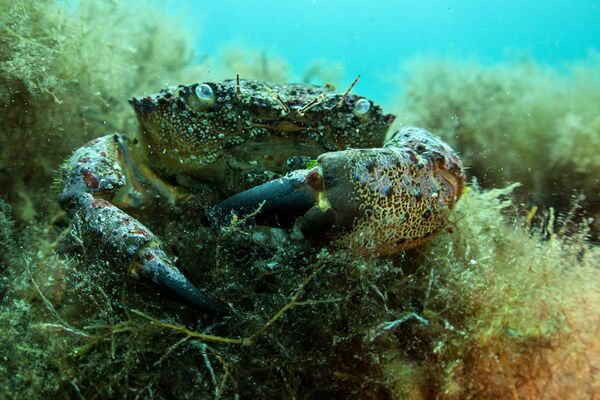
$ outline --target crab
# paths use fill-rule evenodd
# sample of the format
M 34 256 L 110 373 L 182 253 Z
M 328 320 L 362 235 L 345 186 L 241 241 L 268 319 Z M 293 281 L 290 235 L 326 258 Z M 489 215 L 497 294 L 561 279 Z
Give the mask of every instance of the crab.
M 369 99 L 350 93 L 355 81 L 345 93 L 337 93 L 331 85 L 277 84 L 252 80 L 238 79 L 169 87 L 153 95 L 130 100 L 140 125 L 140 133 L 134 137 L 116 133 L 97 138 L 76 150 L 63 166 L 59 199 L 79 230 L 103 256 L 127 264 L 129 276 L 147 280 L 205 313 L 221 315 L 228 311 L 224 305 L 208 296 L 180 272 L 158 237 L 142 221 L 145 210 L 203 204 L 203 212 L 221 221 L 251 213 L 256 223 L 292 229 L 304 238 L 329 238 L 359 252 L 384 256 L 415 247 L 429 238 L 445 223 L 449 210 L 461 196 L 464 186 L 463 168 L 456 152 L 438 137 L 420 128 L 405 128 L 385 138 L 394 118 Z

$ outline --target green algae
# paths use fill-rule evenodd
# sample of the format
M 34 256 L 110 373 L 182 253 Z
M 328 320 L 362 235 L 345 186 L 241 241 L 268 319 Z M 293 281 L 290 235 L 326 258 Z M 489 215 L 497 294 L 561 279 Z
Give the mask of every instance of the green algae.
M 267 249 L 253 239 L 252 226 L 235 225 L 216 238 L 217 257 L 209 272 L 224 286 L 212 289 L 213 294 L 233 304 L 233 316 L 219 321 L 201 318 L 166 298 L 157 298 L 152 288 L 137 284 L 102 263 L 65 258 L 25 240 L 18 244 L 21 256 L 10 263 L 1 313 L 3 354 L 11 354 L 11 362 L 1 371 L 4 392 L 55 396 L 63 392 L 86 397 L 148 397 L 173 395 L 178 398 L 209 398 L 216 395 L 266 398 L 300 396 L 308 398 L 358 396 L 364 398 L 462 398 L 554 393 L 556 398 L 566 393 L 582 399 L 592 390 L 596 377 L 598 313 L 598 249 L 585 243 L 585 233 L 563 237 L 557 232 L 545 241 L 512 213 L 511 189 L 483 192 L 473 186 L 452 213 L 448 226 L 427 245 L 393 259 L 381 260 L 358 257 L 342 250 L 332 252 L 295 247 Z M 37 239 L 48 237 L 48 233 L 36 232 Z
M 0 106 L 3 111 L 0 140 L 0 160 L 7 172 L 0 175 L 0 184 L 7 189 L 20 221 L 31 221 L 43 209 L 47 207 L 48 190 L 58 165 L 72 150 L 94 137 L 112 131 L 135 132 L 136 123 L 126 100 L 135 94 L 150 92 L 171 83 L 184 81 L 191 55 L 184 32 L 167 32 L 170 21 L 149 8 L 138 14 L 129 5 L 110 2 L 85 2 L 73 9 L 52 1 L 1 1 L 0 6 Z
M 445 228 L 425 246 L 388 259 L 362 257 L 342 249 L 312 248 L 293 242 L 266 242 L 252 225 L 243 220 L 220 231 L 200 227 L 189 217 L 156 226 L 183 270 L 212 295 L 233 305 L 232 315 L 219 321 L 202 316 L 145 285 L 128 279 L 124 270 L 101 261 L 61 216 L 49 183 L 63 158 L 87 139 L 115 130 L 135 132 L 134 120 L 125 101 L 129 96 L 181 81 L 200 68 L 192 64 L 185 36 L 164 39 L 165 20 L 154 13 L 133 15 L 128 7 L 107 1 L 68 11 L 53 2 L 0 2 L 0 99 L 4 112 L 0 120 L 0 178 L 6 200 L 0 202 L 0 398 L 383 398 L 593 398 L 599 370 L 600 249 L 588 240 L 589 230 L 569 213 L 540 212 L 541 219 L 526 218 L 528 210 L 513 200 L 513 187 L 485 191 L 473 183 L 451 215 Z M 531 63 L 494 69 L 471 64 L 463 76 L 464 65 L 442 61 L 417 68 L 400 114 L 403 122 L 418 123 L 444 135 L 460 149 L 472 170 L 487 186 L 504 187 L 504 181 L 520 180 L 538 205 L 555 206 L 546 184 L 552 180 L 593 193 L 598 184 L 588 170 L 596 167 L 595 145 L 579 146 L 597 139 L 595 63 L 582 63 L 568 79 Z M 268 61 L 268 69 L 244 70 L 260 53 L 242 53 L 230 67 L 249 78 L 285 78 L 285 61 Z M 536 157 L 540 148 L 551 155 L 551 163 Z M 561 198 L 562 210 L 572 200 Z
M 402 124 L 413 124 L 428 128 L 445 138 L 462 154 L 471 174 L 477 177 L 484 187 L 499 187 L 515 181 L 522 182 L 524 195 L 520 198 L 531 205 L 555 207 L 565 211 L 572 205 L 574 195 L 581 193 L 585 195 L 584 207 L 593 215 L 600 215 L 600 182 L 591 171 L 599 167 L 600 135 L 597 113 L 600 104 L 600 60 L 598 54 L 592 52 L 587 59 L 569 65 L 562 70 L 536 64 L 528 59 L 488 66 L 474 62 L 426 57 L 415 59 L 404 68 L 402 95 L 397 97 L 399 120 Z
M 254 79 L 280 83 L 288 83 L 294 81 L 291 65 L 283 58 L 278 55 L 254 49 L 241 47 L 237 45 L 227 45 L 214 57 L 206 57 L 206 78 L 214 81 L 226 79 L 230 79 L 238 75 L 244 79 Z M 302 73 L 302 83 L 329 84 L 341 89 L 340 85 L 349 85 L 340 80 L 343 73 L 343 66 L 339 63 L 323 60 L 312 60 L 305 68 Z

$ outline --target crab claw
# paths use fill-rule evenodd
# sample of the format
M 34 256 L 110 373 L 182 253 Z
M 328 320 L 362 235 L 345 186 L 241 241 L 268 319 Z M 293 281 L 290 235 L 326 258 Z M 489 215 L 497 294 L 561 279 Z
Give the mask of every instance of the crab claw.
M 290 173 L 281 178 L 270 181 L 237 194 L 214 206 L 213 212 L 219 216 L 229 216 L 233 210 L 237 215 L 254 214 L 254 221 L 260 224 L 288 228 L 293 225 L 297 217 L 310 209 L 314 204 L 314 196 L 307 189 L 306 183 L 311 170 L 298 170 Z
M 167 255 L 161 249 L 152 247 L 147 247 L 138 252 L 138 262 L 135 262 L 132 271 L 132 275 L 138 275 L 152 282 L 158 287 L 164 291 L 173 295 L 185 301 L 195 308 L 214 315 L 224 315 L 226 311 L 225 307 L 212 299 L 200 290 L 181 273 L 176 267 L 172 265 Z
M 288 222 L 296 215 L 296 224 L 305 236 L 319 238 L 331 232 L 336 232 L 335 238 L 348 246 L 365 253 L 388 255 L 417 246 L 426 240 L 445 223 L 448 212 L 462 194 L 464 186 L 464 177 L 461 163 L 456 153 L 437 136 L 418 128 L 407 128 L 393 135 L 384 148 L 364 149 L 352 149 L 322 154 L 318 159 L 315 167 L 308 170 L 299 170 L 278 179 L 238 194 L 216 206 L 222 212 L 244 214 L 254 212 L 257 223 L 267 223 L 280 220 Z M 257 214 L 257 209 L 263 201 L 263 206 Z

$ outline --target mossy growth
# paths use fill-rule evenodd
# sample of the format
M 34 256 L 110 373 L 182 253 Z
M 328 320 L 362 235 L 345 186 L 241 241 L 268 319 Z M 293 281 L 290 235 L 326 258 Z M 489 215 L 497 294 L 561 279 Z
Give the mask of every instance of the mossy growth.
M 166 17 L 112 2 L 82 2 L 68 10 L 62 2 L 0 2 L 0 102 L 3 108 L 0 136 L 0 182 L 12 207 L 0 200 L 0 398 L 413 398 L 593 398 L 598 380 L 600 284 L 599 248 L 586 242 L 587 229 L 572 222 L 571 213 L 556 219 L 551 211 L 542 219 L 520 218 L 526 212 L 510 200 L 512 188 L 484 192 L 475 185 L 463 196 L 443 230 L 426 245 L 391 258 L 366 258 L 336 247 L 313 247 L 290 240 L 282 231 L 261 229 L 244 220 L 221 230 L 199 226 L 193 215 L 176 215 L 170 220 L 144 220 L 161 238 L 187 275 L 213 296 L 231 304 L 231 316 L 212 320 L 157 292 L 155 288 L 128 278 L 124 268 L 106 263 L 67 222 L 57 218 L 58 206 L 50 186 L 53 172 L 68 153 L 90 138 L 117 130 L 133 134 L 136 128 L 126 100 L 131 95 L 154 92 L 165 85 L 203 79 L 190 64 L 185 36 L 175 36 Z M 556 126 L 568 126 L 548 148 L 556 165 L 572 165 L 563 171 L 578 171 L 586 186 L 595 182 L 584 170 L 595 165 L 594 152 L 573 145 L 571 132 L 592 141 L 594 137 L 594 86 L 589 63 L 565 81 L 530 64 L 537 81 L 581 83 L 580 89 L 558 84 L 554 90 L 567 93 L 568 114 L 532 94 L 521 74 L 512 81 L 521 103 L 502 102 L 507 127 L 517 127 L 522 104 L 542 109 L 523 132 L 539 134 L 538 129 L 555 126 L 544 118 L 557 110 Z M 443 89 L 430 88 L 433 105 L 464 110 L 464 141 L 454 143 L 489 185 L 501 159 L 488 150 L 488 163 L 477 164 L 478 152 L 503 119 L 478 103 L 465 103 L 464 97 L 441 96 L 457 82 L 441 82 Z M 557 174 L 552 164 L 539 166 L 536 177 L 522 181 L 534 188 Z M 492 70 L 473 66 L 482 71 L 485 90 L 505 82 Z M 402 117 L 404 121 L 419 122 L 454 140 L 443 125 L 429 126 L 430 115 L 422 120 Z M 501 141 L 493 143 L 515 161 L 511 148 L 527 149 L 528 143 L 506 145 Z M 402 115 L 419 115 L 424 107 L 406 108 Z M 581 156 L 563 158 L 562 146 Z M 483 125 L 480 139 L 473 121 L 490 122 Z M 579 100 L 570 91 L 588 92 Z M 416 101 L 428 101 L 424 89 Z
M 516 215 L 510 198 L 511 188 L 484 192 L 473 185 L 460 201 L 444 230 L 424 246 L 390 259 L 363 258 L 342 249 L 315 249 L 292 243 L 274 246 L 265 238 L 265 232 L 241 221 L 213 236 L 201 235 L 215 257 L 206 257 L 195 278 L 217 283 L 208 291 L 232 305 L 232 315 L 221 319 L 206 318 L 156 293 L 154 289 L 127 279 L 124 271 L 112 268 L 90 256 L 74 259 L 54 254 L 56 236 L 36 230 L 37 244 L 25 236 L 15 240 L 20 256 L 13 259 L 3 273 L 8 275 L 1 314 L 3 353 L 12 355 L 0 371 L 3 394 L 99 397 L 161 397 L 194 398 L 228 397 L 289 398 L 483 398 L 558 397 L 587 398 L 598 378 L 599 286 L 600 252 L 585 242 L 586 230 L 565 236 L 566 230 L 530 227 Z M 182 262 L 185 268 L 199 267 L 196 258 Z M 10 232 L 10 223 L 4 223 L 3 232 Z M 3 206 L 3 221 L 10 221 Z M 40 247 L 39 237 L 49 238 Z M 558 224 L 569 225 L 567 216 Z M 190 237 L 189 247 L 199 237 Z
M 305 68 L 300 75 L 296 76 L 296 72 L 285 59 L 275 54 L 270 53 L 265 50 L 255 50 L 233 45 L 227 45 L 219 52 L 218 57 L 210 57 L 205 60 L 207 65 L 206 72 L 207 79 L 216 80 L 231 79 L 238 75 L 244 79 L 254 79 L 279 83 L 299 82 L 313 84 L 328 84 L 333 86 L 346 85 L 350 84 L 339 81 L 343 72 L 343 66 L 339 63 L 322 60 L 312 60 Z M 340 91 L 346 88 L 338 87 Z
M 583 193 L 586 198 L 582 205 L 600 221 L 600 182 L 591 172 L 599 167 L 600 133 L 597 111 L 600 107 L 600 57 L 592 52 L 589 57 L 562 70 L 541 66 L 529 60 L 524 60 L 486 66 L 475 62 L 424 57 L 408 63 L 403 73 L 401 96 L 398 97 L 398 120 L 403 124 L 413 124 L 428 128 L 442 136 L 461 152 L 472 176 L 477 176 L 484 187 L 499 187 L 515 181 L 523 183 L 523 199 L 530 204 L 567 210 L 576 193 Z
M 238 75 L 242 78 L 263 80 L 280 83 L 286 83 L 290 81 L 291 69 L 289 63 L 284 59 L 266 51 L 251 50 L 232 45 L 222 48 L 217 69 L 216 70 L 217 79 L 231 79 Z
M 172 30 L 173 21 L 149 7 L 133 7 L 132 3 L 119 3 L 111 1 L 82 2 L 73 7 L 61 2 L 18 0 L 0 2 L 0 107 L 2 114 L 0 121 L 0 183 L 10 197 L 19 221 L 30 221 L 41 211 L 56 205 L 46 201 L 53 178 L 53 172 L 64 158 L 74 149 L 94 137 L 116 131 L 136 133 L 136 123 L 127 101 L 133 95 L 153 92 L 169 84 L 184 82 L 188 77 L 191 55 L 185 30 Z

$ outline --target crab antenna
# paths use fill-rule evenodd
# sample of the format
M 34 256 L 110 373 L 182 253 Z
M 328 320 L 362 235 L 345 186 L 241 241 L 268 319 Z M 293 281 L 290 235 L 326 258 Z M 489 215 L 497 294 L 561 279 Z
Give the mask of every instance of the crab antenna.
M 288 114 L 290 111 L 290 109 L 288 105 L 283 101 L 279 95 L 279 94 L 276 93 L 274 94 L 275 98 L 283 109 L 284 114 Z
M 236 74 L 236 89 L 237 97 L 239 98 L 241 95 L 241 91 L 240 78 L 239 74 L 240 73 Z
M 268 94 L 276 100 L 278 104 L 282 107 L 283 111 L 283 115 L 289 114 L 290 110 L 289 106 L 285 103 L 278 93 L 274 92 L 272 89 L 265 85 L 265 89 Z
M 340 107 L 348 96 L 351 91 L 358 81 L 360 79 L 361 75 L 359 74 L 351 84 L 340 100 L 336 105 L 335 108 L 336 108 Z
M 311 101 L 298 110 L 298 114 L 302 116 L 309 110 L 322 102 L 326 97 L 324 94 L 321 94 L 315 98 Z

